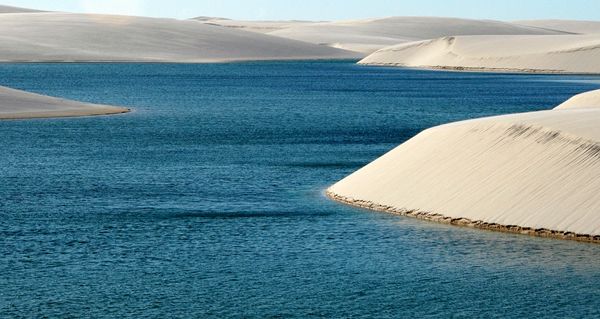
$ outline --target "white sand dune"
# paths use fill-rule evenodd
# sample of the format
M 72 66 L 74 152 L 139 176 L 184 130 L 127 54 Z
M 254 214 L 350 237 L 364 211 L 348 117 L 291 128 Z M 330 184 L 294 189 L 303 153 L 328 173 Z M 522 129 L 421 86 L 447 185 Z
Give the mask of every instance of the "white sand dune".
M 8 88 L 4 87 L 0 87 L 0 119 L 46 118 L 53 117 L 68 117 L 79 116 L 102 115 L 115 114 L 128 112 L 129 110 L 125 108 L 79 102 L 36 94 Z
M 363 59 L 359 64 L 372 65 L 383 65 L 424 68 L 459 70 L 527 72 L 565 73 L 600 73 L 600 35 L 505 35 L 501 36 L 488 35 L 484 36 L 466 36 L 448 37 L 431 40 L 402 44 L 382 49 Z
M 600 33 L 600 21 L 591 21 L 569 20 L 525 20 L 521 21 L 515 21 L 514 23 L 516 24 L 546 29 L 551 30 L 558 30 L 566 32 L 581 34 L 596 34 Z
M 600 108 L 600 90 L 595 90 L 589 92 L 583 93 L 575 96 L 555 108 L 555 110 L 580 109 Z
M 42 12 L 42 11 L 31 9 L 16 7 L 10 6 L 0 5 L 0 14 L 3 13 L 25 13 L 38 12 Z
M 95 15 L 46 12 L 39 13 L 5 14 L 0 19 L 0 61 L 126 61 L 149 62 L 215 62 L 248 60 L 331 59 L 356 58 L 355 53 L 317 45 L 250 32 L 205 24 L 190 20 L 184 21 L 179 20 L 107 15 Z
M 302 25 L 306 25 L 316 23 L 312 21 L 300 21 L 296 20 L 282 21 L 257 21 L 235 20 L 222 18 L 204 17 L 198 17 L 193 19 L 204 23 L 209 24 L 237 29 L 240 29 L 253 32 L 264 33 L 268 33 L 293 27 Z
M 330 188 L 328 192 L 331 197 L 349 204 L 437 221 L 482 228 L 572 239 L 600 241 L 600 136 L 600 108 L 578 108 L 576 98 L 567 109 L 508 115 L 453 123 L 428 129 Z M 582 105 L 587 106 L 587 99 L 583 99 Z M 594 94 L 596 99 L 600 94 L 597 90 Z
M 498 35 L 517 35 L 530 34 L 534 35 L 549 34 L 562 34 L 563 32 L 518 25 L 504 22 L 488 20 L 475 20 L 451 18 L 425 17 L 392 17 L 387 18 L 300 24 L 270 32 L 269 34 L 297 40 L 360 52 L 366 55 L 384 47 L 405 42 L 435 38 L 452 35 L 481 35 L 485 34 Z

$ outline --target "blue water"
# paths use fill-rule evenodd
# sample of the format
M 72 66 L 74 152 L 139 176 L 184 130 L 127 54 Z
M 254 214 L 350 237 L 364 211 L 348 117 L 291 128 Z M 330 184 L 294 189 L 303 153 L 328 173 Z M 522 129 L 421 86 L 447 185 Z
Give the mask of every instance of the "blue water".
M 68 119 L 0 121 L 0 317 L 199 317 L 245 317 L 250 318 L 305 317 L 600 317 L 600 247 L 595 245 L 465 229 L 345 207 L 324 198 L 322 190 L 427 127 L 451 121 L 504 113 L 549 109 L 574 94 L 600 87 L 599 77 L 453 73 L 362 67 L 346 62 L 267 62 L 207 65 L 136 64 L 0 64 L 0 85 L 90 102 L 131 106 L 135 111 L 125 115 Z

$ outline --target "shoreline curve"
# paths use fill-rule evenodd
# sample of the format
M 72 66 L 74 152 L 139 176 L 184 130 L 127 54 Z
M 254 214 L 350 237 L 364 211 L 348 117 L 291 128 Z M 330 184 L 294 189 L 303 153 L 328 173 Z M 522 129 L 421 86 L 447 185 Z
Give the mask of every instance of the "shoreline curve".
M 573 232 L 563 231 L 556 231 L 544 228 L 536 229 L 529 227 L 523 227 L 515 225 L 505 225 L 494 223 L 490 223 L 479 220 L 473 220 L 466 218 L 452 218 L 441 214 L 422 211 L 396 208 L 392 206 L 381 205 L 368 201 L 354 199 L 336 194 L 334 192 L 327 190 L 325 196 L 334 201 L 339 203 L 358 208 L 365 209 L 377 212 L 381 212 L 404 217 L 411 217 L 421 220 L 443 224 L 477 229 L 491 231 L 545 238 L 568 240 L 598 244 L 600 244 L 600 235 L 596 235 L 578 234 Z
M 600 172 L 600 128 L 597 124 L 600 119 L 600 89 L 579 95 L 553 110 L 495 116 L 451 123 L 427 129 L 327 189 L 326 194 L 329 198 L 352 206 L 460 226 L 545 237 L 600 243 L 600 195 L 597 191 L 600 181 L 596 178 Z

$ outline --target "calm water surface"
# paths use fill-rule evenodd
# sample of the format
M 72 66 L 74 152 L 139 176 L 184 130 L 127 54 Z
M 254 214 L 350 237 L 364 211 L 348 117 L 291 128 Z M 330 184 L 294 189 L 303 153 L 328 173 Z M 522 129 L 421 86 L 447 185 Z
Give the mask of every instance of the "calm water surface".
M 290 62 L 205 65 L 144 64 L 0 64 L 0 85 L 91 102 L 131 106 L 136 111 L 125 115 L 91 118 L 0 121 L 0 317 L 251 317 L 378 317 L 600 317 L 600 246 L 458 228 L 345 207 L 325 199 L 323 189 L 427 127 L 451 121 L 504 113 L 549 109 L 576 93 L 600 87 L 597 77 L 451 73 L 360 67 L 348 62 Z

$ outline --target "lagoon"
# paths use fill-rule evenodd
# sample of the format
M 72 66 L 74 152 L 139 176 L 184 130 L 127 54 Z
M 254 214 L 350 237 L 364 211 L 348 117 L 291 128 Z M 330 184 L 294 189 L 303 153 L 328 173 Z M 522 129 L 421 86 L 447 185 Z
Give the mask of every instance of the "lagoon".
M 332 62 L 295 61 L 218 64 L 0 64 L 0 85 L 71 99 L 132 107 L 133 113 L 101 117 L 0 121 L 0 287 L 0 317 L 24 315 L 28 317 L 279 317 L 459 317 L 600 316 L 600 250 L 594 245 L 474 230 L 431 223 L 351 208 L 327 200 L 322 190 L 426 128 L 448 122 L 491 115 L 549 109 L 577 93 L 599 88 L 597 76 L 580 76 L 453 73 L 357 66 L 350 61 Z

